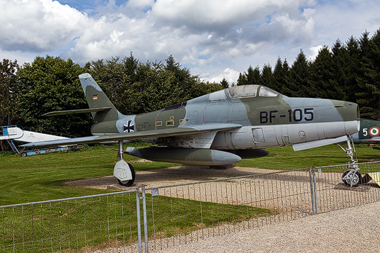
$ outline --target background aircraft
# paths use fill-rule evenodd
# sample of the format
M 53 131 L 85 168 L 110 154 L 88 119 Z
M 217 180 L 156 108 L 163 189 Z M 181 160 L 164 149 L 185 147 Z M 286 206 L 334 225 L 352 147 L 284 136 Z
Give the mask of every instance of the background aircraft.
M 356 144 L 357 143 L 380 144 L 380 121 L 373 120 L 360 118 L 360 131 L 352 135 L 353 140 Z
M 233 87 L 202 96 L 153 112 L 137 115 L 123 115 L 118 111 L 89 74 L 83 74 L 79 76 L 90 109 L 83 109 L 51 112 L 46 115 L 61 115 L 71 113 L 91 112 L 95 122 L 91 129 L 92 136 L 62 140 L 31 143 L 22 147 L 40 147 L 75 144 L 80 143 L 96 143 L 108 141 L 118 141 L 119 145 L 118 155 L 119 161 L 115 164 L 114 173 L 120 184 L 128 186 L 132 185 L 135 179 L 135 172 L 132 166 L 123 160 L 123 153 L 127 152 L 132 155 L 154 161 L 163 161 L 195 165 L 224 165 L 238 162 L 243 158 L 252 158 L 265 156 L 269 153 L 263 148 L 292 145 L 295 151 L 346 141 L 348 145 L 347 152 L 354 163 L 348 135 L 356 133 L 359 129 L 359 110 L 357 104 L 343 101 L 311 98 L 294 98 L 285 96 L 264 86 L 258 85 L 249 85 Z M 158 146 L 140 149 L 128 149 L 124 151 L 123 140 L 142 140 L 157 144 Z M 357 168 L 344 176 L 348 179 L 357 178 Z

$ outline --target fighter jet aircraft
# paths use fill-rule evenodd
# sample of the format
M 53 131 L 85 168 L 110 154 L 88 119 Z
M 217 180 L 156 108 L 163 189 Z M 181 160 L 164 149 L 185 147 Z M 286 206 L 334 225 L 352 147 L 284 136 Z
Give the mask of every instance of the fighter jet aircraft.
M 91 129 L 92 136 L 62 140 L 31 143 L 22 147 L 40 147 L 86 143 L 96 143 L 110 141 L 118 141 L 119 145 L 118 155 L 119 161 L 115 164 L 114 173 L 120 184 L 128 186 L 132 185 L 135 179 L 135 172 L 132 166 L 123 160 L 124 153 L 154 161 L 163 161 L 194 165 L 224 165 L 238 162 L 243 158 L 252 158 L 265 156 L 269 153 L 263 148 L 292 145 L 295 151 L 346 141 L 348 142 L 347 154 L 351 152 L 348 137 L 359 130 L 359 111 L 357 103 L 326 99 L 288 97 L 264 86 L 258 85 L 249 85 L 233 87 L 207 94 L 157 111 L 136 115 L 123 115 L 118 111 L 89 74 L 85 73 L 79 76 L 90 109 L 83 109 L 51 112 L 46 115 L 59 115 L 71 113 L 91 112 L 95 122 Z M 157 146 L 139 149 L 130 149 L 124 150 L 124 140 L 142 140 L 157 144 Z M 354 169 L 345 177 L 357 178 L 356 173 L 358 169 Z
M 372 120 L 368 119 L 360 118 L 360 131 L 352 135 L 353 141 L 359 143 L 376 144 L 380 144 L 380 121 Z

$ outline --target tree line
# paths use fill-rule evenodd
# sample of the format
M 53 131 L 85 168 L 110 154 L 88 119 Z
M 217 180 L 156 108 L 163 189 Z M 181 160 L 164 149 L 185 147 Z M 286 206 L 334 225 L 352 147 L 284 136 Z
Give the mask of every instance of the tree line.
M 137 114 L 161 109 L 195 97 L 228 87 L 228 83 L 225 78 L 219 83 L 202 82 L 199 77 L 191 73 L 170 55 L 164 62 L 151 62 L 141 63 L 131 52 L 129 56 L 98 60 L 86 63 L 83 67 L 74 63 L 71 59 L 65 60 L 54 56 L 36 57 L 32 63 L 25 63 L 19 67 L 18 62 L 5 59 L 0 63 L 0 126 L 17 125 L 36 131 L 59 133 L 75 136 L 90 135 L 89 129 L 93 122 L 89 114 L 80 114 L 46 117 L 40 115 L 50 111 L 88 108 L 78 77 L 81 73 L 90 73 L 122 114 Z M 246 72 L 240 74 L 235 85 L 262 84 L 288 96 L 331 98 L 359 103 L 362 117 L 380 120 L 380 28 L 371 38 L 366 31 L 358 40 L 352 36 L 344 44 L 338 39 L 331 49 L 325 45 L 319 52 L 315 60 L 310 61 L 301 50 L 293 64 L 289 65 L 286 60 L 278 59 L 273 70 L 268 63 L 262 68 L 249 66 Z M 2 150 L 7 146 L 2 143 Z
M 21 67 L 16 62 L 5 59 L 0 64 L 0 126 L 19 125 L 26 129 L 75 136 L 90 135 L 90 128 L 94 121 L 89 114 L 77 114 L 52 117 L 42 117 L 44 113 L 52 111 L 79 109 L 88 107 L 78 76 L 83 73 L 90 73 L 95 80 L 122 114 L 137 114 L 161 109 L 190 99 L 199 96 L 228 87 L 228 83 L 206 83 L 201 81 L 198 76 L 191 74 L 189 69 L 182 67 L 171 55 L 163 62 L 150 62 L 142 63 L 131 54 L 125 58 L 116 57 L 106 60 L 99 60 L 86 63 L 83 67 L 74 63 L 71 59 L 65 60 L 58 57 L 49 56 L 43 57 L 36 57 L 32 63 L 24 63 Z M 8 148 L 6 144 L 1 143 L 2 149 Z
M 344 44 L 338 39 L 330 50 L 326 45 L 320 50 L 315 60 L 309 61 L 301 49 L 294 63 L 290 67 L 286 60 L 278 59 L 273 70 L 269 64 L 264 66 L 262 69 L 249 67 L 246 72 L 240 73 L 237 81 L 237 85 L 242 85 L 255 83 L 264 85 L 273 89 L 285 95 L 295 97 L 314 97 L 334 99 L 349 101 L 358 103 L 362 117 L 376 120 L 380 120 L 380 28 L 371 38 L 368 32 L 364 32 L 358 40 L 352 36 Z

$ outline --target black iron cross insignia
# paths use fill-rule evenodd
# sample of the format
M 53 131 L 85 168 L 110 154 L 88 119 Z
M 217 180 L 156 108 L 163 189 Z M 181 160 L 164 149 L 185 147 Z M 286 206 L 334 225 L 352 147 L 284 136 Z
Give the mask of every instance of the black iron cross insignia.
M 129 133 L 134 132 L 134 125 L 132 120 L 129 120 L 128 123 L 128 125 L 124 125 L 124 132 L 128 132 Z

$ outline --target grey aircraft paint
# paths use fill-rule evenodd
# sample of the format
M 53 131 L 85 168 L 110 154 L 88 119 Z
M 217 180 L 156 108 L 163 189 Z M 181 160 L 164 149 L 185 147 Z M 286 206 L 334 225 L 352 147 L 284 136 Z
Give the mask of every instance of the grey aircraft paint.
M 265 156 L 267 152 L 263 148 L 293 145 L 298 150 L 335 143 L 343 136 L 351 135 L 359 131 L 359 109 L 356 103 L 326 99 L 287 97 L 262 85 L 248 85 L 229 88 L 205 95 L 153 112 L 137 115 L 123 115 L 118 111 L 89 74 L 83 74 L 79 76 L 88 103 L 89 109 L 52 112 L 47 115 L 58 115 L 72 113 L 91 112 L 96 123 L 92 126 L 91 131 L 94 136 L 78 138 L 62 141 L 45 142 L 25 144 L 24 147 L 35 147 L 64 145 L 76 143 L 90 143 L 110 141 L 119 141 L 120 147 L 119 156 L 122 161 L 122 142 L 126 140 L 146 140 L 158 145 L 159 147 L 131 151 L 130 154 L 147 159 L 197 165 L 217 165 L 233 163 L 240 161 L 241 157 L 250 158 Z M 132 184 L 134 179 L 134 173 L 129 173 L 134 168 L 125 168 L 128 172 L 123 173 L 124 163 L 120 163 L 114 173 L 121 183 Z

